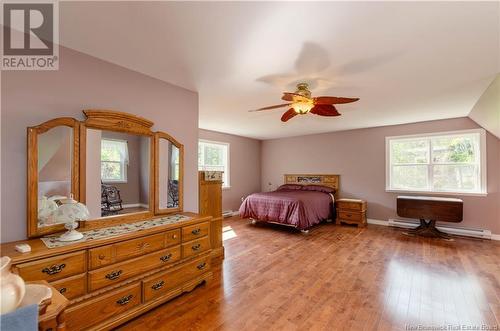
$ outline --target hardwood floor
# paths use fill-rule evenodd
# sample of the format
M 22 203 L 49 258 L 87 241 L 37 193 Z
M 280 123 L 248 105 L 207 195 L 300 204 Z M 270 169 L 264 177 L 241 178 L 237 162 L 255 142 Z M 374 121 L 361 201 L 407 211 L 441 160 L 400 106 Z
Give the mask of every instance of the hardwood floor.
M 453 243 L 434 239 L 406 237 L 397 229 L 371 225 L 366 228 L 322 224 L 312 229 L 307 236 L 288 228 L 270 225 L 251 226 L 248 221 L 234 217 L 225 220 L 225 240 L 226 258 L 220 266 L 215 268 L 215 276 L 212 282 L 157 308 L 122 326 L 120 330 L 382 330 L 415 330 L 419 326 L 451 326 L 444 330 L 484 330 L 500 330 L 500 242 L 469 239 L 456 239 Z

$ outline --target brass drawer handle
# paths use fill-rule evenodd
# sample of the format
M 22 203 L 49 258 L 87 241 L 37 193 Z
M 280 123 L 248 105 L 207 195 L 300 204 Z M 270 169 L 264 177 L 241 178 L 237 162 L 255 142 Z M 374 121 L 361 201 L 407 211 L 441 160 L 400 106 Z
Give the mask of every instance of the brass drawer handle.
M 133 297 L 133 295 L 129 295 L 124 297 L 123 297 L 116 301 L 116 303 L 120 305 L 124 305 L 128 304 Z
M 203 270 L 206 266 L 206 262 L 204 262 L 200 264 L 196 267 L 200 270 Z
M 164 286 L 165 282 L 166 281 L 161 280 L 163 281 L 156 282 L 158 283 L 153 284 L 151 288 L 156 291 L 160 289 Z
M 352 217 L 352 214 L 346 214 L 347 217 Z
M 106 278 L 110 280 L 114 280 L 119 278 L 123 271 L 121 270 L 116 270 L 118 271 L 113 271 L 105 276 L 105 278 Z
M 105 259 L 106 256 L 104 254 L 100 254 L 99 253 L 98 258 L 101 260 Z
M 199 227 L 198 229 L 196 229 L 192 230 L 192 234 L 195 235 L 196 235 L 200 234 L 201 230 Z
M 201 244 L 197 244 L 197 245 L 192 246 L 192 250 L 197 251 L 201 248 Z
M 172 256 L 172 253 L 170 253 L 166 255 L 160 257 L 160 259 L 162 262 L 166 262 L 170 260 Z
M 64 264 L 54 265 L 50 266 L 52 267 L 47 267 L 42 270 L 43 273 L 47 273 L 49 275 L 53 275 L 59 273 L 64 269 L 66 265 L 63 263 Z
M 68 289 L 64 287 L 60 289 L 59 288 L 59 292 L 62 294 L 64 294 L 67 290 Z

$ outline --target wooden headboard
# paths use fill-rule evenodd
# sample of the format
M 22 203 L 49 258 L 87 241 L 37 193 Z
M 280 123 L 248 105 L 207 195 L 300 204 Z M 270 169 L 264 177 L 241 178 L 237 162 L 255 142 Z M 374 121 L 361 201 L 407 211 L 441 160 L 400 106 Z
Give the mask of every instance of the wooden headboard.
M 296 184 L 305 185 L 310 184 L 321 185 L 333 188 L 336 190 L 335 196 L 337 197 L 339 191 L 340 185 L 340 175 L 328 174 L 284 174 L 284 184 Z

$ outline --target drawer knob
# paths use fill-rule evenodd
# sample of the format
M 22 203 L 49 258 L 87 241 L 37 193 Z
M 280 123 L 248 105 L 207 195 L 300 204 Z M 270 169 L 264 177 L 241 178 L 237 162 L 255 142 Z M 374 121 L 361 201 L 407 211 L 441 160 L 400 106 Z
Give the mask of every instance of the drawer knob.
M 346 214 L 347 217 L 352 217 L 352 214 Z
M 63 263 L 64 264 L 54 265 L 50 266 L 52 267 L 47 267 L 43 269 L 42 270 L 43 273 L 47 273 L 49 275 L 53 275 L 59 273 L 64 269 L 66 265 Z
M 197 251 L 201 248 L 201 244 L 197 244 L 197 245 L 192 246 L 192 250 Z
M 199 228 L 192 230 L 192 234 L 195 235 L 196 235 L 200 234 L 201 230 L 202 229 Z
M 172 253 L 170 253 L 166 255 L 160 257 L 160 259 L 162 262 L 166 262 L 170 260 L 172 256 Z
M 105 259 L 105 255 L 101 254 L 99 254 L 98 258 L 101 260 Z
M 173 234 L 172 237 L 172 239 L 177 239 L 177 235 L 175 234 Z
M 200 270 L 203 270 L 206 266 L 206 262 L 204 262 L 200 264 L 196 267 Z
M 110 280 L 114 280 L 119 278 L 123 271 L 121 270 L 116 270 L 118 271 L 114 271 L 106 275 L 105 278 L 106 278 Z
M 162 280 L 152 285 L 151 288 L 156 291 L 160 289 L 164 286 L 165 282 Z
M 129 295 L 124 297 L 123 297 L 116 301 L 116 303 L 120 305 L 124 305 L 128 304 L 133 297 L 133 295 Z
M 68 289 L 64 287 L 60 289 L 59 288 L 59 292 L 62 294 L 64 294 L 67 290 Z

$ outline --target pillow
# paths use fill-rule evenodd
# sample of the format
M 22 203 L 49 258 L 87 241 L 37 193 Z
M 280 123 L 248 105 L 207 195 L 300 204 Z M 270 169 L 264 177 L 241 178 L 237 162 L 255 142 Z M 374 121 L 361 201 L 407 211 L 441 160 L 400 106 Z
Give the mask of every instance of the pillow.
M 296 184 L 285 184 L 278 187 L 277 191 L 286 190 L 300 190 L 302 187 L 302 185 Z
M 319 185 L 304 185 L 302 188 L 302 190 L 309 191 L 316 191 L 324 193 L 334 194 L 335 193 L 335 189 L 330 187 Z

